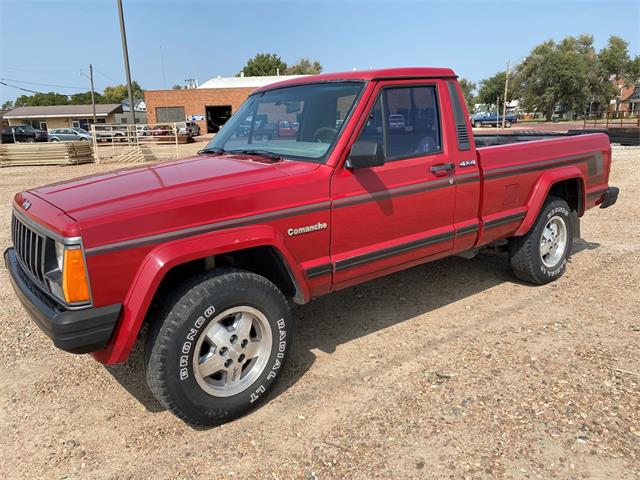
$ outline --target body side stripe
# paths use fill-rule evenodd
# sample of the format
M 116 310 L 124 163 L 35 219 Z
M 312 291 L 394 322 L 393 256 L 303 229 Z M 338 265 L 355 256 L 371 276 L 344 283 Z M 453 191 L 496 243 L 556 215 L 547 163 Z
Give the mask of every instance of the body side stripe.
M 447 232 L 447 233 L 436 235 L 390 247 L 349 258 L 336 262 L 336 271 L 340 271 L 373 261 L 382 259 L 399 254 L 408 252 L 412 250 L 439 243 L 453 238 L 454 232 Z

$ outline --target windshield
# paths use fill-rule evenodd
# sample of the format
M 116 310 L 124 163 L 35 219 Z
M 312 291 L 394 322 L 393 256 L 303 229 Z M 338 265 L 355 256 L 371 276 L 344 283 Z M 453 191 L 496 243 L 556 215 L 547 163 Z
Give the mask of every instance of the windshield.
M 265 153 L 309 161 L 324 162 L 345 120 L 351 111 L 362 88 L 363 82 L 328 82 L 286 87 L 252 95 L 232 117 L 212 140 L 205 150 L 229 152 L 235 151 Z

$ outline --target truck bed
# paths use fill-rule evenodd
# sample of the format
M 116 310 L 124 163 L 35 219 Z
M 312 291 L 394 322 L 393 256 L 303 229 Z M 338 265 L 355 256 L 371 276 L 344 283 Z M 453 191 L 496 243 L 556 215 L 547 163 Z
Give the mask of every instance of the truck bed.
M 478 163 L 483 181 L 479 212 L 479 217 L 483 224 L 494 222 L 504 216 L 524 219 L 520 222 L 505 223 L 503 227 L 495 228 L 481 232 L 478 239 L 479 245 L 527 230 L 533 221 L 531 213 L 537 211 L 536 197 L 547 197 L 547 191 L 540 192 L 549 179 L 584 177 L 584 185 L 578 186 L 578 206 L 579 216 L 585 210 L 594 206 L 599 198 L 597 194 L 607 187 L 609 166 L 611 157 L 608 135 L 596 133 L 581 135 L 554 134 L 538 135 L 525 134 L 476 137 Z
M 549 132 L 527 131 L 520 131 L 516 133 L 501 134 L 489 133 L 474 134 L 476 148 L 525 142 L 559 138 L 563 138 L 595 133 L 608 133 L 604 130 L 597 132 L 591 131 L 581 132 Z

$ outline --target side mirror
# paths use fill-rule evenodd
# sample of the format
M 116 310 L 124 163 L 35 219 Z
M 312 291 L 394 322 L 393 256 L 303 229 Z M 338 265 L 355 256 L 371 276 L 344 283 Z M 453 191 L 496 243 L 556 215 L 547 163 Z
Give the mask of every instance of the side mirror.
M 345 166 L 350 169 L 368 168 L 385 165 L 385 156 L 383 144 L 367 141 L 358 141 L 352 145 L 350 153 Z

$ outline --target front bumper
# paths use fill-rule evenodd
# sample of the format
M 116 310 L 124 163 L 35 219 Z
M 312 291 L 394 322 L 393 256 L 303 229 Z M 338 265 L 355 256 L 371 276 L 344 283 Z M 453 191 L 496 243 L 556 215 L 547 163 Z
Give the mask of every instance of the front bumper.
M 86 353 L 98 350 L 104 347 L 112 336 L 122 308 L 122 304 L 117 304 L 95 308 L 85 308 L 77 310 L 69 310 L 58 304 L 42 292 L 26 274 L 18 262 L 15 249 L 9 248 L 4 253 L 5 262 L 12 285 L 20 301 L 31 317 L 39 327 L 53 342 L 56 347 L 71 353 Z

